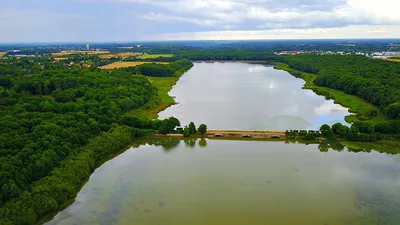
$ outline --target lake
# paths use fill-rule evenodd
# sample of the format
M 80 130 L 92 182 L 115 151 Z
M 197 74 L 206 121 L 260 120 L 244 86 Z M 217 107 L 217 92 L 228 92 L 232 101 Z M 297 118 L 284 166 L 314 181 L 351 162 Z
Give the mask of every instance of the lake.
M 285 71 L 277 70 L 270 66 L 258 64 L 238 63 L 194 63 L 194 67 L 181 77 L 176 86 L 171 90 L 170 95 L 176 97 L 175 101 L 180 103 L 170 107 L 159 114 L 160 118 L 166 118 L 172 116 L 176 117 L 185 125 L 192 121 L 196 124 L 206 123 L 210 129 L 268 130 L 307 129 L 317 129 L 324 124 L 332 124 L 339 122 L 345 124 L 344 117 L 350 114 L 347 109 L 335 103 L 331 100 L 327 100 L 322 96 L 318 96 L 311 90 L 302 89 L 305 80 L 296 78 Z
M 367 224 L 400 224 L 400 155 L 391 155 L 374 152 L 359 152 L 345 148 L 338 143 L 326 143 L 309 145 L 276 141 L 195 139 L 149 138 L 137 140 L 127 151 L 107 162 L 97 169 L 79 193 L 74 203 L 54 217 L 47 225 L 91 224 L 150 225 L 202 225 L 207 224 L 224 225 L 263 224 L 298 225 Z M 185 124 L 193 120 L 196 124 L 205 123 L 213 129 L 258 129 L 273 130 L 317 128 L 324 123 L 343 122 L 343 117 L 348 114 L 347 109 L 328 101 L 309 90 L 300 89 L 305 82 L 286 73 L 263 65 L 239 63 L 195 63 L 194 67 L 183 76 L 171 92 L 179 103 L 160 113 L 160 117 L 176 116 Z
M 339 151 L 316 145 L 288 144 L 281 142 L 202 140 L 179 140 L 157 139 L 130 149 L 97 169 L 83 188 L 72 205 L 58 215 L 47 225 L 92 224 L 113 224 L 174 225 L 179 224 L 192 225 L 219 224 L 223 225 L 264 224 L 278 224 L 282 225 L 303 224 L 318 225 L 331 224 L 400 224 L 400 157 L 377 153 L 356 153 L 348 151 L 339 146 L 330 146 Z

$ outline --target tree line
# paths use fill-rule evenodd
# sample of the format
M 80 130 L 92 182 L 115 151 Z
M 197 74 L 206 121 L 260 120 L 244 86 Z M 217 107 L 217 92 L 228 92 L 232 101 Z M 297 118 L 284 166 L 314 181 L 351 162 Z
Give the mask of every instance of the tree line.
M 155 77 L 169 77 L 171 76 L 179 70 L 181 70 L 185 68 L 189 68 L 193 66 L 192 62 L 186 59 L 182 59 L 166 64 L 146 63 L 135 67 L 121 68 L 116 71 L 121 71 L 128 72 L 136 74 L 141 74 L 146 76 Z

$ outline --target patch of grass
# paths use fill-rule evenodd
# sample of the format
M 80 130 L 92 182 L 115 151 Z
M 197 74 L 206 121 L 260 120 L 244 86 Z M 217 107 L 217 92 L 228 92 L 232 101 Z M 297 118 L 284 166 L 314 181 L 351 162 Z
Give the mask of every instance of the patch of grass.
M 106 54 L 100 56 L 100 58 L 105 59 L 116 58 L 120 58 L 124 59 L 130 57 L 138 56 L 139 55 L 143 53 L 133 52 L 122 52 L 122 53 Z
M 168 93 L 177 82 L 183 74 L 191 68 L 191 66 L 179 70 L 170 77 L 148 77 L 148 78 L 152 85 L 158 89 L 158 93 L 157 97 L 152 100 L 145 106 L 139 109 L 136 109 L 129 112 L 126 114 L 131 114 L 143 118 L 150 119 L 154 119 L 158 118 L 158 113 L 164 110 L 172 105 L 176 104 L 175 100 Z
M 179 77 L 150 77 L 148 78 L 152 85 L 158 88 L 158 95 L 163 103 L 168 104 L 173 104 L 176 102 L 175 101 L 168 93 L 176 83 L 179 79 Z
M 146 54 L 136 57 L 139 59 L 152 59 L 161 57 L 165 58 L 169 58 L 173 57 L 173 54 Z
M 377 107 L 365 101 L 357 96 L 347 94 L 341 91 L 321 86 L 317 86 L 314 82 L 317 76 L 316 74 L 307 73 L 292 69 L 287 64 L 281 63 L 276 63 L 275 69 L 284 70 L 296 77 L 301 78 L 305 81 L 303 88 L 312 90 L 319 95 L 321 95 L 334 100 L 334 102 L 343 106 L 344 107 L 348 108 L 350 113 L 356 113 L 363 109 L 369 108 L 370 109 L 374 109 L 378 111 L 378 115 L 367 121 L 372 121 L 370 122 L 379 123 L 388 119 L 379 111 Z M 346 122 L 351 123 L 359 120 L 356 115 L 350 115 L 345 117 Z
M 144 64 L 148 63 L 165 64 L 169 64 L 166 62 L 114 62 L 116 63 L 112 63 L 101 67 L 99 68 L 109 70 L 121 68 L 134 67 Z

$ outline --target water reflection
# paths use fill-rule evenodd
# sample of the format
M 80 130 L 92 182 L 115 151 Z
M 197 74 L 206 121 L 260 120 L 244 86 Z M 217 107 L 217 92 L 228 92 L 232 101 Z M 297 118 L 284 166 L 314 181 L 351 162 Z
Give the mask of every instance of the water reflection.
M 196 140 L 198 139 L 184 139 L 184 142 L 187 147 L 194 148 L 196 144 Z
M 198 141 L 199 146 L 205 148 L 203 147 L 207 147 L 207 142 L 205 138 L 201 138 L 199 142 Z
M 229 224 L 233 225 L 252 224 L 316 224 L 399 224 L 400 220 L 400 165 L 395 156 L 374 152 L 368 153 L 354 153 L 338 143 L 330 143 L 304 144 L 267 141 L 228 141 L 203 138 L 197 139 L 152 138 L 147 140 L 143 139 L 135 148 L 129 150 L 98 168 L 78 195 L 76 202 L 58 215 L 49 225 L 88 224 L 163 224 L 167 225 L 180 224 L 200 225 L 205 224 Z
M 305 81 L 294 77 L 284 71 L 276 70 L 269 66 L 240 63 L 195 63 L 194 67 L 186 73 L 181 78 L 171 91 L 169 95 L 176 96 L 176 101 L 180 103 L 169 108 L 159 114 L 160 118 L 176 117 L 184 124 L 188 124 L 191 120 L 197 124 L 205 123 L 211 129 L 272 130 L 301 129 L 317 129 L 323 124 L 333 124 L 337 122 L 345 123 L 344 118 L 349 114 L 345 108 L 336 104 L 331 100 L 327 100 L 322 96 L 318 96 L 310 90 L 302 89 Z

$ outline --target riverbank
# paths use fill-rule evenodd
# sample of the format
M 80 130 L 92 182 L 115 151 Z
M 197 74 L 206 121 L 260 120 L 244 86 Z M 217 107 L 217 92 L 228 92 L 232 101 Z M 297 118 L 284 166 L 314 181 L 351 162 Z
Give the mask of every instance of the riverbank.
M 274 68 L 279 70 L 283 70 L 288 72 L 292 75 L 296 77 L 301 78 L 305 81 L 303 88 L 313 90 L 316 94 L 324 96 L 329 99 L 333 99 L 335 103 L 339 104 L 349 109 L 349 112 L 354 114 L 345 117 L 346 122 L 351 123 L 358 121 L 357 114 L 361 110 L 368 108 L 376 110 L 378 113 L 378 115 L 368 120 L 363 121 L 369 121 L 375 123 L 380 123 L 388 119 L 381 113 L 377 107 L 371 104 L 356 96 L 350 95 L 340 91 L 321 86 L 317 86 L 314 82 L 317 76 L 316 74 L 307 73 L 296 70 L 291 68 L 286 64 L 279 62 L 275 64 Z
M 191 62 L 198 63 L 213 63 L 217 62 L 222 63 L 252 63 L 261 64 L 265 64 L 268 62 L 264 60 L 191 60 Z
M 193 65 L 186 67 L 179 70 L 170 77 L 148 77 L 148 79 L 154 87 L 158 88 L 158 98 L 154 99 L 148 104 L 142 108 L 133 110 L 126 115 L 134 115 L 146 119 L 154 119 L 158 118 L 158 113 L 177 103 L 173 97 L 168 94 L 169 92 L 178 81 L 182 75 L 193 67 Z

